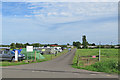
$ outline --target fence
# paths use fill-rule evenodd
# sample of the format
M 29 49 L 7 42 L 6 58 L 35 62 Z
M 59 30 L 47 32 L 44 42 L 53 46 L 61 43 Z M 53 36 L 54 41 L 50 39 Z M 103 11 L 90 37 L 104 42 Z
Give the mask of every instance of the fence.
M 82 56 L 78 55 L 77 58 L 77 66 L 86 67 L 84 66 L 90 65 L 94 63 L 99 61 L 98 57 L 100 57 L 98 55 L 90 56 Z
M 24 59 L 29 60 L 33 60 L 37 59 L 37 60 L 41 59 L 45 59 L 44 58 L 40 53 L 39 51 L 35 51 L 35 50 L 32 52 L 26 52 L 26 49 L 24 48 L 21 53 L 25 55 L 27 57 Z M 36 56 L 35 57 L 35 55 L 36 55 Z

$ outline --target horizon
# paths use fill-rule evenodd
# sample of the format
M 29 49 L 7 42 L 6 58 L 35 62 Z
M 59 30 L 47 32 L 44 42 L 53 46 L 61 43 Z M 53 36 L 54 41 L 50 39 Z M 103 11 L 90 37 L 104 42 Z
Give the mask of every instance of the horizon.
M 100 42 L 103 44 L 111 44 L 111 42 L 114 44 L 118 44 L 118 13 L 115 13 L 118 11 L 118 7 L 117 2 L 111 3 L 107 2 L 103 3 L 91 3 L 87 2 L 83 3 L 79 2 L 78 3 L 70 2 L 44 2 L 36 2 L 38 3 L 32 2 L 2 2 L 2 43 L 0 44 L 9 44 L 13 42 L 14 43 L 18 42 L 19 43 L 37 43 L 35 42 L 44 43 L 51 43 L 64 44 L 68 44 L 66 43 L 72 44 L 73 41 L 78 41 L 82 42 L 82 36 L 86 34 L 87 40 L 90 43 L 95 43 L 96 45 Z

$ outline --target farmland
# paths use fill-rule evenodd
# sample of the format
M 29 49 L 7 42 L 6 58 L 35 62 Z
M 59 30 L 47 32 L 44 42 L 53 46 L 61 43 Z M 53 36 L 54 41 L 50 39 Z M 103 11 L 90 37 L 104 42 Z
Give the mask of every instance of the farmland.
M 73 65 L 72 65 L 74 68 L 83 69 L 94 71 L 102 72 L 111 73 L 120 73 L 118 70 L 118 49 L 101 49 L 101 59 L 102 60 L 98 61 L 98 57 L 94 58 L 90 57 L 90 60 L 88 65 L 85 64 L 86 62 L 80 58 L 79 63 L 79 65 L 77 65 L 77 61 L 78 55 L 81 56 L 92 56 L 100 54 L 99 53 L 99 49 L 77 49 L 75 56 L 73 60 Z

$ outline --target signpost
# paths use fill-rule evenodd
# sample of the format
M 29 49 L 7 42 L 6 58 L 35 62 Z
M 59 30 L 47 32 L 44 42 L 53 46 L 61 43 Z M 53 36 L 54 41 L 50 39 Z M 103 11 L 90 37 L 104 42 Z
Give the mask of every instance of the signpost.
M 26 48 L 27 52 L 33 52 L 33 46 L 27 46 L 27 50 Z
M 33 61 L 36 61 L 36 50 L 35 53 L 35 60 Z
M 33 46 L 26 46 L 26 50 L 27 52 L 33 52 Z M 28 60 L 28 53 L 27 54 L 27 62 Z M 32 53 L 31 54 L 31 59 L 32 57 Z

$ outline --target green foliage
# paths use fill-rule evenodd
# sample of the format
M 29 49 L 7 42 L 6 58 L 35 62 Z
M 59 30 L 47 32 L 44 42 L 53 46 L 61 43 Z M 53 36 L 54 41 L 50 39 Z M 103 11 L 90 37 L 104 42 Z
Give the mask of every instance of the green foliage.
M 16 48 L 23 48 L 23 44 L 21 43 L 16 43 Z
M 78 40 L 77 42 L 73 42 L 73 46 L 77 47 L 79 49 L 81 44 Z
M 40 47 L 40 43 L 35 43 L 31 44 L 31 46 L 38 47 Z
M 15 49 L 16 47 L 15 43 L 11 43 L 10 45 L 11 49 Z
M 118 61 L 115 59 L 109 59 L 104 61 L 98 62 L 96 63 L 86 67 L 85 68 L 89 70 L 94 70 L 100 72 L 102 72 L 113 73 L 113 72 L 118 73 Z
M 71 44 L 67 43 L 68 46 Z

